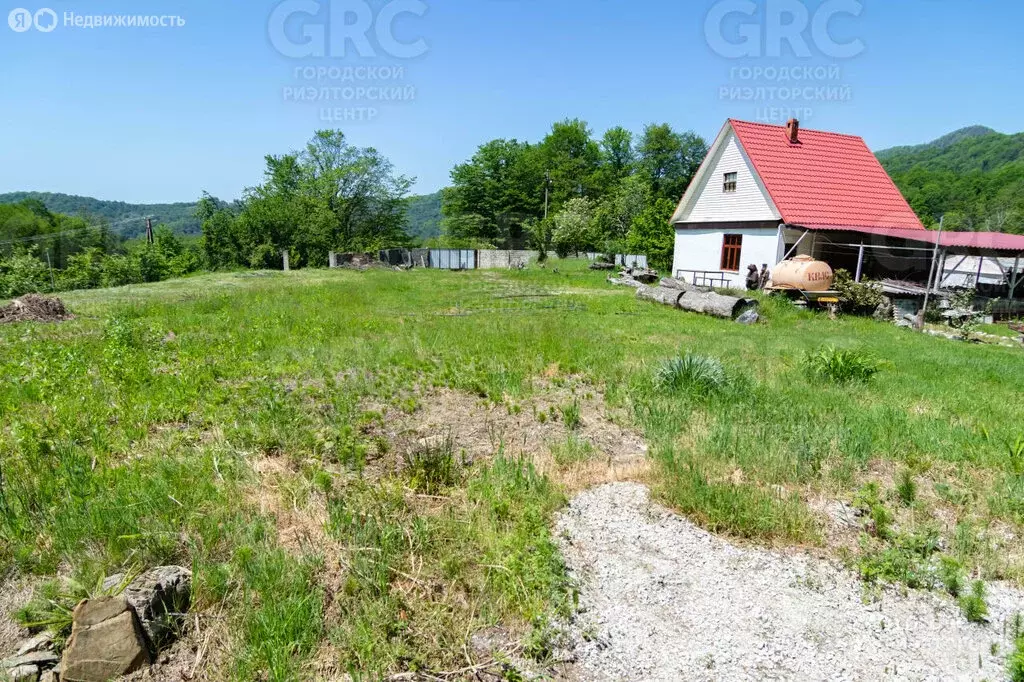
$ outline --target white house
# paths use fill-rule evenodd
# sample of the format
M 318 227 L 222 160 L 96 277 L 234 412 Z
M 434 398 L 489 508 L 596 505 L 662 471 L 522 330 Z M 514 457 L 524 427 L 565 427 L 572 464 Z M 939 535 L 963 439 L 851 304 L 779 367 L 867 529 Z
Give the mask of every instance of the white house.
M 673 274 L 699 284 L 743 288 L 749 265 L 772 267 L 787 256 L 803 254 L 822 257 L 822 244 L 830 242 L 828 232 L 854 233 L 882 228 L 914 233 L 925 232 L 921 223 L 866 144 L 860 137 L 801 129 L 795 119 L 785 127 L 728 120 L 671 218 L 676 231 Z M 841 243 L 839 265 L 859 269 L 864 259 L 863 250 Z

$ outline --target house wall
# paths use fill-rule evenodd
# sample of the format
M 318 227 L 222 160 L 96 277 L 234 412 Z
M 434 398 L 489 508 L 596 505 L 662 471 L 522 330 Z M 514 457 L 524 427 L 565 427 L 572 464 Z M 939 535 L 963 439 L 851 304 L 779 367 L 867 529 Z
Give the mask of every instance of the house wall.
M 743 151 L 734 133 L 730 131 L 717 161 L 710 171 L 703 178 L 698 197 L 691 210 L 683 215 L 679 222 L 693 223 L 712 222 L 778 220 L 779 216 L 768 201 L 766 191 L 754 172 L 751 162 Z M 723 192 L 724 174 L 737 172 L 737 189 L 733 192 Z
M 726 273 L 730 287 L 745 289 L 747 266 L 753 264 L 760 268 L 766 262 L 771 269 L 777 263 L 779 247 L 778 232 L 777 228 L 732 226 L 722 227 L 678 228 L 676 232 L 673 268 L 673 274 L 678 275 L 680 270 L 700 270 L 720 273 L 723 242 L 726 234 L 743 234 L 739 272 Z M 692 275 L 683 274 L 688 280 Z

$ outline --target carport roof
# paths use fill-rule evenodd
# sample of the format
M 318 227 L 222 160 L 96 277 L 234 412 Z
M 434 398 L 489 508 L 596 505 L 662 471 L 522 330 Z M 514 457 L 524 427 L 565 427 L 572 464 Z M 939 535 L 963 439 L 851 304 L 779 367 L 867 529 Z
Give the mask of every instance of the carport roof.
M 937 241 L 940 247 L 950 251 L 996 251 L 1014 254 L 1024 254 L 1024 235 L 990 232 L 941 232 L 930 230 L 853 226 L 825 225 L 790 225 L 790 227 L 815 231 L 832 231 L 853 232 L 887 238 L 901 239 L 935 245 Z

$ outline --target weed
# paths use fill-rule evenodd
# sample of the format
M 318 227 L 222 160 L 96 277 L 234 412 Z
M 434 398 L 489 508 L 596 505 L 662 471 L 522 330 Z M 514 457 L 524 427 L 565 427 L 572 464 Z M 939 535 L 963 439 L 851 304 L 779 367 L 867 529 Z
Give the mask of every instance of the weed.
M 869 525 L 868 530 L 878 538 L 888 538 L 891 534 L 891 526 L 894 520 L 892 515 L 882 501 L 880 488 L 876 482 L 870 482 L 861 488 L 854 500 L 855 506 L 868 513 Z
M 904 469 L 898 476 L 895 491 L 898 499 L 903 506 L 909 506 L 913 504 L 917 496 L 917 484 L 912 471 L 908 469 Z
M 806 355 L 803 362 L 805 370 L 811 378 L 825 380 L 840 384 L 852 382 L 867 382 L 882 369 L 882 364 L 871 356 L 861 350 L 842 349 L 832 346 L 825 346 L 813 352 Z
M 1024 638 L 1018 637 L 1015 641 L 1013 650 L 1007 660 L 1007 670 L 1010 682 L 1024 682 Z
M 552 454 L 556 463 L 561 467 L 564 467 L 591 459 L 595 454 L 595 449 L 589 442 L 581 438 L 576 433 L 570 433 L 563 442 L 559 443 L 552 447 Z
M 579 429 L 581 425 L 580 405 L 578 400 L 574 400 L 572 403 L 566 404 L 559 407 L 563 423 L 569 431 L 575 431 Z
M 685 355 L 668 360 L 658 370 L 656 376 L 658 385 L 663 389 L 676 392 L 684 391 L 700 396 L 706 396 L 721 392 L 727 388 L 728 378 L 722 363 L 717 359 L 709 356 L 687 353 Z
M 944 556 L 940 558 L 938 575 L 946 591 L 953 597 L 960 597 L 963 590 L 964 584 L 964 579 L 963 568 L 959 561 L 951 557 Z
M 123 574 L 122 580 L 108 587 L 104 588 L 105 576 L 101 575 L 93 583 L 89 584 L 70 578 L 44 583 L 36 590 L 30 602 L 15 613 L 15 620 L 25 628 L 33 630 L 42 629 L 52 633 L 59 649 L 71 632 L 73 610 L 82 599 L 94 599 L 101 596 L 113 596 L 122 593 L 138 573 L 136 569 Z
M 430 443 L 412 452 L 406 457 L 407 473 L 410 486 L 415 490 L 430 494 L 437 494 L 459 483 L 462 473 L 462 463 L 456 458 L 454 437 L 449 432 L 440 442 Z
M 986 589 L 983 581 L 978 580 L 973 582 L 969 593 L 965 594 L 960 597 L 960 607 L 965 618 L 972 623 L 983 623 L 987 621 L 988 609 L 985 599 L 986 595 Z

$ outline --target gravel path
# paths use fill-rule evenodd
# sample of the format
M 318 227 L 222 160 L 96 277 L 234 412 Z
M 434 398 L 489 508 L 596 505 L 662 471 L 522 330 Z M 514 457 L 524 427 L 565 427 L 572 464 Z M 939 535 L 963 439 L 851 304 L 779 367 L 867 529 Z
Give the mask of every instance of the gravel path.
M 596 680 L 1004 680 L 1008 638 L 1002 634 L 1006 620 L 1024 609 L 1024 592 L 992 585 L 989 602 L 991 625 L 981 626 L 967 623 L 952 600 L 935 594 L 911 591 L 906 597 L 891 589 L 876 603 L 865 604 L 863 586 L 856 576 L 830 562 L 810 557 L 734 546 L 650 502 L 648 490 L 640 485 L 619 483 L 593 489 L 577 496 L 557 521 L 565 561 L 581 584 L 581 613 L 573 627 L 579 679 Z

